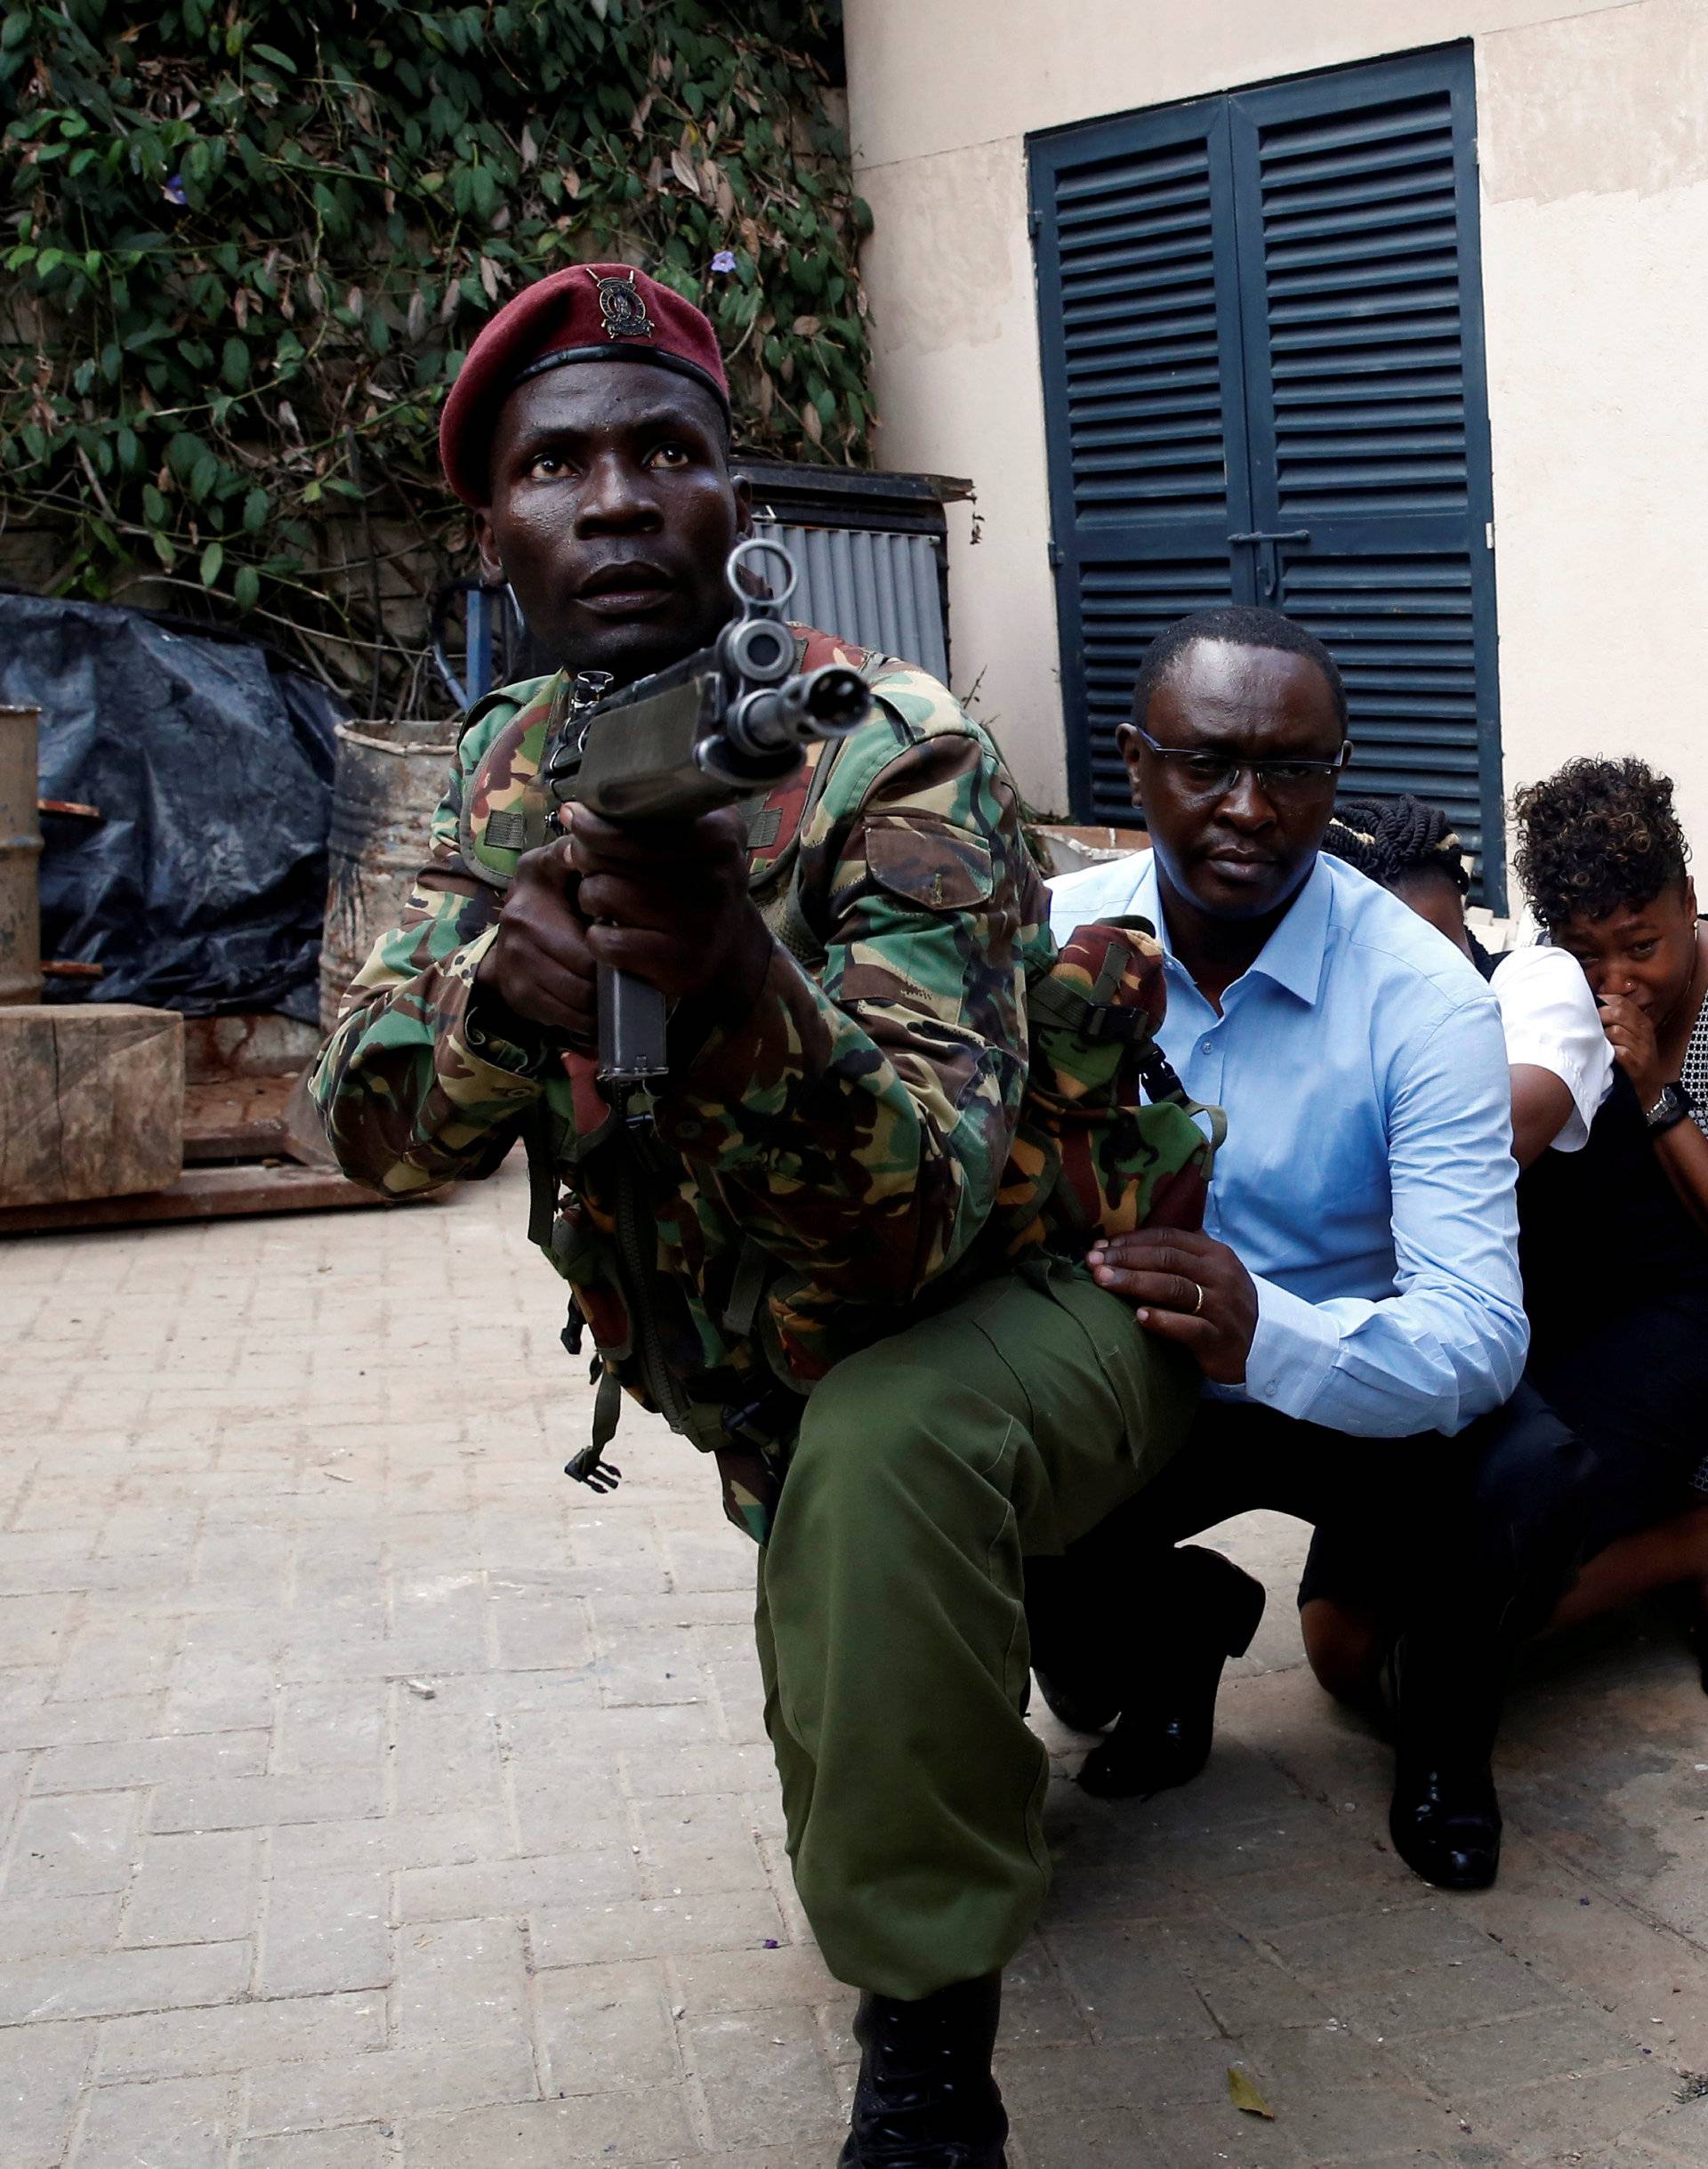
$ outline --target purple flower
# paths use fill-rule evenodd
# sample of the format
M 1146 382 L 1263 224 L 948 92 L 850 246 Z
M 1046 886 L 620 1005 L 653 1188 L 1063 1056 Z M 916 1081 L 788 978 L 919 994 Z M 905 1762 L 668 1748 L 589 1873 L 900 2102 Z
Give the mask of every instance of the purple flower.
M 188 199 L 181 173 L 174 173 L 164 185 L 162 192 L 167 200 L 179 206 L 187 206 Z
M 721 249 L 711 259 L 710 269 L 713 274 L 728 274 L 737 270 L 737 260 L 733 252 L 728 249 Z

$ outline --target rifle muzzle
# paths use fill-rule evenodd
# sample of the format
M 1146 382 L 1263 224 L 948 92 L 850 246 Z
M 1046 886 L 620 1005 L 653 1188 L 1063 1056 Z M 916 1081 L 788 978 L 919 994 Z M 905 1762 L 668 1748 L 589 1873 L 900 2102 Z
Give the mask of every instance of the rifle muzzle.
M 872 705 L 866 681 L 853 669 L 834 664 L 793 676 L 782 685 L 753 691 L 737 704 L 725 724 L 727 738 L 740 756 L 762 761 L 818 740 L 850 736 L 866 719 Z

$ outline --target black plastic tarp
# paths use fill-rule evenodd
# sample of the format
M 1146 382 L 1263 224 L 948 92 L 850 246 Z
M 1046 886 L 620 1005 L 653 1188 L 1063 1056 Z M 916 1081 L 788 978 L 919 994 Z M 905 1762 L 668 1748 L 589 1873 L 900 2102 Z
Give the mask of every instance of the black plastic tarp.
M 101 965 L 100 980 L 48 980 L 46 999 L 138 1003 L 197 1014 L 273 1009 L 311 1022 L 318 1017 L 317 964 L 327 880 L 326 857 L 338 704 L 325 687 L 256 644 L 189 630 L 144 612 L 0 592 L 0 703 L 39 704 L 41 794 L 97 807 L 101 823 L 44 815 L 41 888 L 44 956 Z

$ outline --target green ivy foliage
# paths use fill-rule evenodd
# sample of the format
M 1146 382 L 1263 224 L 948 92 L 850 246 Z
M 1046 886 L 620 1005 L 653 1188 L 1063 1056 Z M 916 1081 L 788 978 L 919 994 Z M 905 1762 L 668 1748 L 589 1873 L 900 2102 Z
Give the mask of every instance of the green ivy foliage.
M 0 321 L 0 512 L 65 525 L 61 590 L 101 599 L 145 567 L 238 609 L 334 630 L 324 568 L 334 522 L 379 519 L 439 546 L 451 518 L 435 463 L 437 408 L 475 332 L 509 294 L 563 263 L 600 255 L 638 262 L 709 310 L 729 360 L 741 443 L 778 456 L 859 463 L 867 454 L 866 329 L 855 253 L 868 223 L 825 95 L 840 41 L 840 0 L 753 0 L 719 10 L 693 0 L 504 0 L 462 6 L 379 0 L 9 0 L 0 29 L 0 115 L 9 169 L 8 297 Z

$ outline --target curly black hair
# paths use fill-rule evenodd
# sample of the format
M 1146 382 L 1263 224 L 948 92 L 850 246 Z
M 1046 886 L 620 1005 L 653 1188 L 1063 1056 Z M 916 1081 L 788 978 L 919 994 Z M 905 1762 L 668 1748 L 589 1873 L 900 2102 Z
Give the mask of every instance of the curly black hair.
M 1379 802 L 1339 802 L 1322 847 L 1387 888 L 1427 873 L 1438 873 L 1452 882 L 1462 896 L 1469 891 L 1470 877 L 1460 839 L 1444 810 L 1408 794 Z
M 1674 810 L 1672 781 L 1635 758 L 1615 760 L 1583 757 L 1569 762 L 1553 775 L 1517 792 L 1513 802 L 1519 835 L 1515 867 L 1538 921 L 1551 930 L 1581 914 L 1591 921 L 1602 919 L 1622 906 L 1641 907 L 1684 875 L 1690 853 Z

